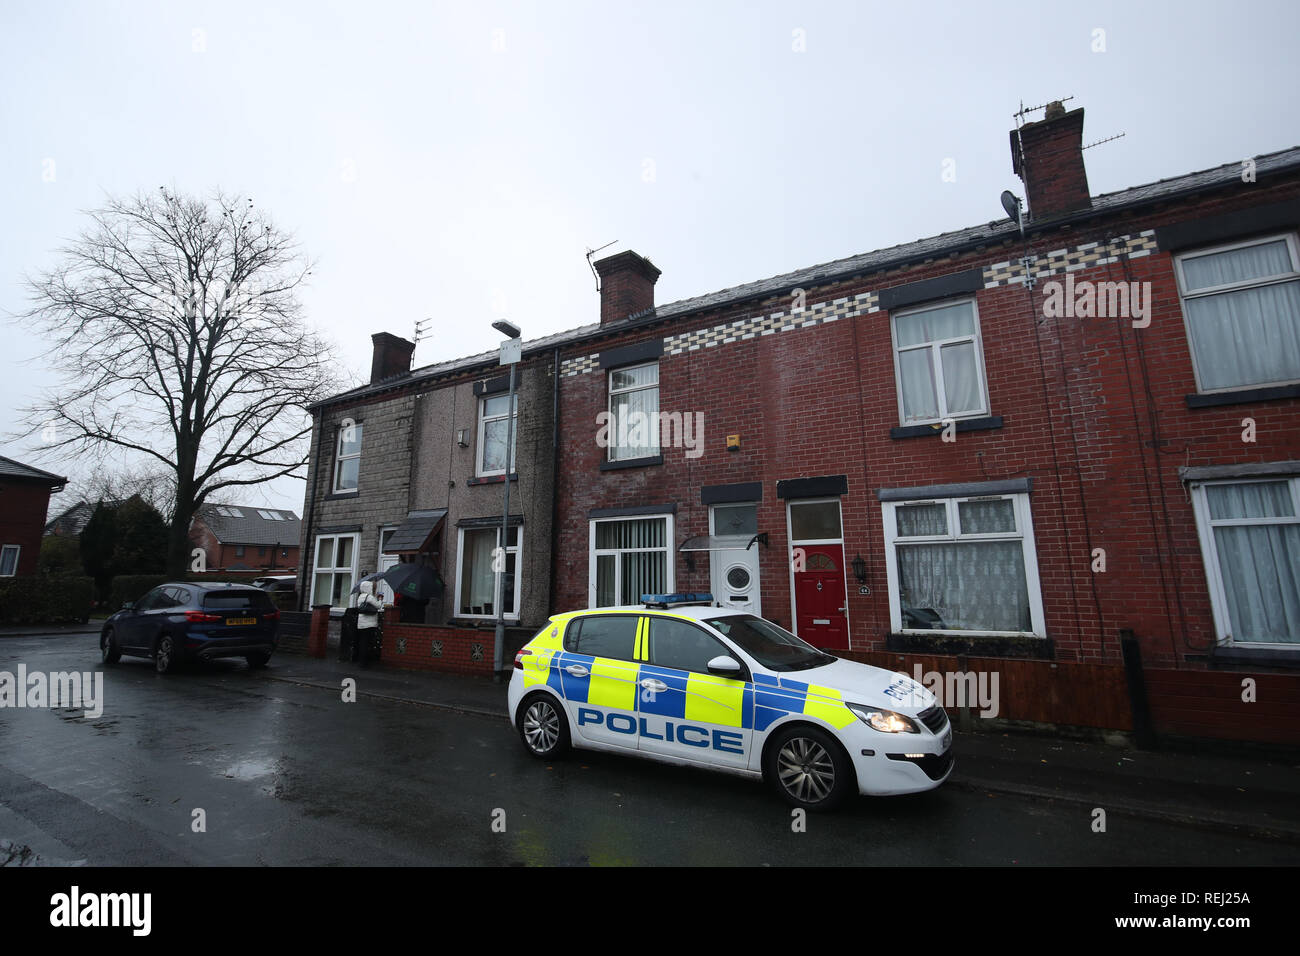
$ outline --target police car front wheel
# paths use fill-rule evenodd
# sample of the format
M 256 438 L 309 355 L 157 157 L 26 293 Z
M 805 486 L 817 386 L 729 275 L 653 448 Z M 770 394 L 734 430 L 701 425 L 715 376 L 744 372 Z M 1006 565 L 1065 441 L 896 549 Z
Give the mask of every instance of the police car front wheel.
M 839 804 L 854 788 L 853 772 L 849 760 L 835 740 L 816 727 L 798 726 L 780 733 L 768 749 L 766 763 L 766 778 L 790 805 L 811 810 L 828 810 Z
M 536 757 L 547 759 L 560 756 L 568 750 L 570 742 L 567 722 L 561 705 L 548 695 L 539 693 L 526 697 L 520 706 L 518 725 L 521 738 L 527 750 Z

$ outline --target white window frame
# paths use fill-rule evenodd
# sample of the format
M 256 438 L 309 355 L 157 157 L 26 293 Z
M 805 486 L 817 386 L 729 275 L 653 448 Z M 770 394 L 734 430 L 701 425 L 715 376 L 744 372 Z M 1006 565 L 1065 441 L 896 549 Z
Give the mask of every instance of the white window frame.
M 978 637 L 1030 636 L 1046 638 L 1045 621 L 1029 495 L 1025 493 L 978 495 L 949 498 L 928 498 L 882 502 L 882 516 L 885 539 L 886 568 L 892 632 L 912 634 L 945 634 Z M 903 628 L 896 547 L 901 539 L 905 548 L 910 543 L 924 544 L 950 542 L 1013 540 L 1021 540 L 1032 632 L 949 629 Z M 1009 499 L 1013 501 L 1016 531 L 978 534 L 960 534 L 959 503 L 984 500 Z M 897 533 L 896 509 L 914 505 L 945 505 L 948 533 L 942 535 L 908 536 L 900 539 Z
M 1232 629 L 1226 592 L 1223 581 L 1213 529 L 1218 527 L 1300 523 L 1300 476 L 1277 475 L 1273 476 L 1229 479 L 1192 483 L 1190 489 L 1192 493 L 1193 507 L 1204 564 L 1217 643 L 1221 646 L 1248 648 L 1282 649 L 1300 651 L 1300 644 L 1292 643 L 1235 641 L 1232 637 Z M 1212 519 L 1209 507 L 1207 487 L 1213 485 L 1236 485 L 1287 482 L 1292 496 L 1293 516 L 1272 518 Z
M 514 427 L 511 431 L 513 443 L 509 451 L 509 469 L 502 469 L 488 470 L 484 467 L 485 439 L 487 423 L 494 421 L 508 421 L 506 413 L 487 416 L 486 405 L 489 400 L 508 396 L 508 391 L 484 396 L 479 400 L 478 415 L 476 457 L 476 477 L 503 475 L 509 470 L 512 474 L 517 464 L 516 450 L 518 439 L 518 393 L 515 394 L 513 405 Z
M 896 396 L 900 426 L 940 423 L 947 419 L 960 420 L 990 415 L 990 403 L 983 354 L 981 326 L 977 299 L 973 297 L 962 297 L 890 312 L 891 340 L 896 388 Z M 897 320 L 907 316 L 968 303 L 972 309 L 974 334 L 932 341 L 924 344 L 900 348 L 898 344 Z M 942 346 L 973 342 L 979 392 L 982 402 L 981 408 L 952 414 L 947 411 L 941 357 Z M 900 351 L 917 351 L 929 348 L 935 372 L 936 403 L 941 411 L 937 418 L 907 419 L 903 395 Z
M 588 608 L 593 609 L 597 607 L 597 575 L 598 557 L 604 555 L 616 555 L 615 568 L 616 587 L 621 588 L 621 575 L 622 555 L 629 553 L 632 549 L 596 549 L 596 527 L 598 523 L 624 521 L 665 520 L 665 546 L 658 548 L 635 549 L 633 553 L 660 552 L 665 553 L 666 571 L 666 593 L 675 593 L 674 526 L 674 515 L 670 512 L 659 514 L 631 515 L 589 519 L 589 571 Z M 628 596 L 619 594 L 617 599 L 620 603 L 612 606 L 640 605 L 640 595 Z
M 0 549 L 0 567 L 3 567 L 3 555 L 12 550 L 14 553 L 13 571 L 9 573 L 0 575 L 4 577 L 16 577 L 21 556 L 21 545 L 13 544 L 4 544 Z
M 1190 299 L 1209 297 L 1228 292 L 1296 281 L 1300 279 L 1300 247 L 1295 233 L 1280 233 L 1235 242 L 1188 250 L 1175 256 L 1174 262 L 1184 323 L 1184 332 L 1191 358 L 1198 394 L 1211 394 L 1300 383 L 1300 378 L 1261 383 L 1237 384 L 1214 389 L 1203 389 L 1200 369 L 1187 314 L 1186 302 Z M 1211 287 L 1188 292 L 1183 267 L 1185 260 L 1193 259 L 1257 245 L 1263 245 L 1281 240 L 1285 240 L 1292 264 L 1292 273 Z
M 331 574 L 330 594 L 333 590 L 332 576 L 348 571 L 351 575 L 353 587 L 357 584 L 359 565 L 360 533 L 356 532 L 347 533 L 325 534 L 316 536 L 312 553 L 312 569 L 308 581 L 310 589 L 308 593 L 309 601 L 314 601 L 316 593 L 316 580 L 318 574 Z M 351 568 L 332 566 L 321 568 L 317 563 L 320 552 L 320 543 L 327 539 L 332 542 L 331 555 L 337 555 L 338 540 L 344 538 L 353 538 Z M 343 608 L 348 605 L 330 605 L 336 608 Z
M 663 453 L 660 445 L 659 420 L 657 414 L 652 425 L 652 434 L 653 446 L 629 449 L 627 454 L 618 454 L 624 448 L 618 443 L 619 425 L 614 408 L 614 396 L 653 389 L 658 397 L 660 389 L 659 361 L 653 361 L 607 369 L 606 383 L 609 442 L 607 452 L 607 461 L 634 461 L 644 458 L 651 458 Z M 613 385 L 613 376 L 619 372 L 625 372 L 652 366 L 656 369 L 655 383 L 651 385 L 644 385 L 615 389 Z M 657 399 L 655 407 L 658 411 L 659 404 Z
M 458 528 L 458 535 L 456 569 L 456 579 L 454 595 L 455 618 L 469 620 L 497 620 L 497 613 L 485 614 L 462 613 L 461 604 L 461 591 L 464 579 L 464 547 L 466 532 L 494 532 L 495 548 L 501 547 L 501 528 L 499 524 L 491 528 Z M 504 620 L 517 622 L 520 618 L 523 571 L 522 557 L 523 525 L 510 525 L 510 530 L 516 531 L 516 543 L 506 548 L 507 556 L 514 553 L 516 564 L 513 595 L 514 611 L 505 613 Z M 500 587 L 494 574 L 493 592 L 494 604 Z
M 359 462 L 363 440 L 363 423 L 356 422 L 346 428 L 341 426 L 337 431 L 333 481 L 331 486 L 333 494 L 346 494 L 359 492 Z M 344 488 L 339 485 L 343 463 L 354 458 L 358 460 L 357 486 L 352 488 Z M 344 454 L 343 450 L 345 434 L 349 427 L 355 430 L 357 450 L 353 453 Z

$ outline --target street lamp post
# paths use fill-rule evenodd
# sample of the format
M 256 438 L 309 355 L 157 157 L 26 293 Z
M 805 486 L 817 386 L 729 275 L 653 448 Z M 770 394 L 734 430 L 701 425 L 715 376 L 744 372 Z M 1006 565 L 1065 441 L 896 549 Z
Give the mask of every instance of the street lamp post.
M 500 364 L 509 366 L 509 386 L 507 412 L 507 440 L 506 444 L 503 503 L 503 516 L 500 541 L 500 571 L 496 572 L 496 602 L 497 616 L 494 641 L 494 681 L 500 683 L 502 679 L 505 629 L 504 590 L 505 575 L 508 559 L 508 524 L 511 476 L 513 465 L 515 406 L 515 367 L 521 356 L 521 332 L 519 328 L 506 320 L 497 320 L 492 327 L 509 338 L 500 345 Z M 516 564 L 516 576 L 519 572 L 520 555 Z

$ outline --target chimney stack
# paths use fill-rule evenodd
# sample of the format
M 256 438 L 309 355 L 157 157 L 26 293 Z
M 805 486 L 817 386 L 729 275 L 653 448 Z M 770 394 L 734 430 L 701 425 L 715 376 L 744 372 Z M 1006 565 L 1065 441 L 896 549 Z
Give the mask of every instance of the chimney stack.
M 372 334 L 373 352 L 370 384 L 374 384 L 383 380 L 409 372 L 415 344 L 411 342 L 386 332 Z
M 594 267 L 601 279 L 601 306 L 600 321 L 602 325 L 625 318 L 630 315 L 643 312 L 654 307 L 654 286 L 661 273 L 649 260 L 629 250 L 595 262 Z
M 1039 221 L 1090 207 L 1091 203 L 1082 153 L 1082 136 L 1084 113 L 1082 108 L 1067 112 L 1060 100 L 1047 105 L 1045 118 L 1041 121 L 1027 124 L 1010 132 L 1013 170 L 1024 182 L 1031 216 Z

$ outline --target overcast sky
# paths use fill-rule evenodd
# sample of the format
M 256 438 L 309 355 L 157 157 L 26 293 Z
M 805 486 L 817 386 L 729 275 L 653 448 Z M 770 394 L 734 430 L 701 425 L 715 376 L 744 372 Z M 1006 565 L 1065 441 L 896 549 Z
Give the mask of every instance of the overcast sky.
M 0 315 L 27 309 L 22 277 L 48 268 L 103 198 L 167 187 L 200 195 L 217 187 L 254 198 L 318 263 L 303 297 L 309 321 L 334 340 L 357 376 L 368 376 L 371 332 L 410 335 L 417 319 L 433 319 L 414 359 L 418 366 L 496 347 L 493 319 L 508 316 L 531 338 L 596 321 L 599 301 L 584 253 L 612 241 L 649 257 L 663 270 L 655 295 L 659 304 L 1005 216 L 997 198 L 1005 188 L 1024 194 L 1011 169 L 1007 132 L 1017 109 L 1072 95 L 1068 108 L 1085 107 L 1085 143 L 1126 133 L 1085 153 L 1091 191 L 1108 192 L 1300 144 L 1295 42 L 1300 33 L 1300 3 L 1049 3 L 470 3 L 2 2 L 0 6 Z M 38 365 L 23 364 L 40 343 L 6 330 L 0 400 L 8 410 L 28 404 L 48 381 Z M 240 499 L 303 511 L 303 482 L 283 480 Z M 0 445 L 1 454 L 80 478 L 78 463 L 37 457 L 38 442 Z M 73 502 L 55 497 L 51 515 Z

